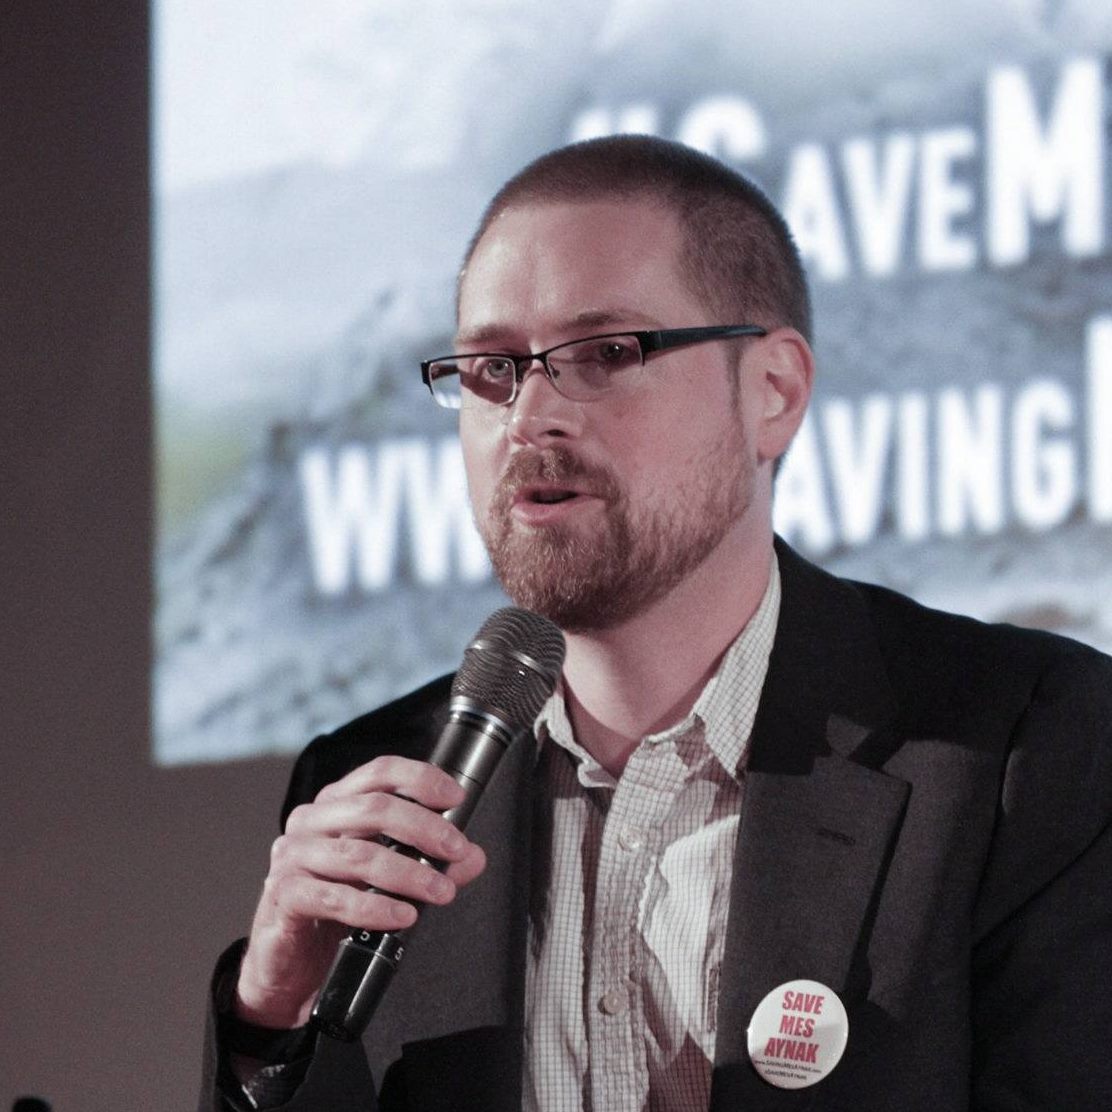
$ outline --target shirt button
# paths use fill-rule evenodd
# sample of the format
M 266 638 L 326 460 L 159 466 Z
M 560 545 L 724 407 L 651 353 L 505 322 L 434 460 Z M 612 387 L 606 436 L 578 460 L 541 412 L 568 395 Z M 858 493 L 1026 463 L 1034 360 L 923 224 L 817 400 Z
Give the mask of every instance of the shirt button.
M 622 989 L 612 988 L 602 995 L 599 1002 L 600 1009 L 607 1015 L 616 1015 L 621 1013 L 627 1008 L 627 999 L 626 994 Z
M 637 827 L 627 826 L 622 828 L 619 834 L 619 845 L 624 849 L 631 852 L 638 850 L 643 847 L 645 843 L 645 839 L 643 831 Z

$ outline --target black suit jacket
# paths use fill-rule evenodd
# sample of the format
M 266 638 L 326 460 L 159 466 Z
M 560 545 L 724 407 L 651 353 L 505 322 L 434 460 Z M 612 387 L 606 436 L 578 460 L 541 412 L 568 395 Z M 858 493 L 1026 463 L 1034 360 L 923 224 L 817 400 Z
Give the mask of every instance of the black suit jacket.
M 1106 1112 L 1112 1099 L 1112 660 L 1070 640 L 941 614 L 890 591 L 832 578 L 779 544 L 782 588 L 781 616 L 750 746 L 722 972 L 711 1107 L 715 1112 L 790 1109 L 915 1112 L 1056 1110 Z M 364 1111 L 376 1106 L 370 1076 L 380 1082 L 379 1105 L 386 1111 L 519 1110 L 524 974 L 534 751 L 526 744 L 506 756 L 469 830 L 490 856 L 489 870 L 450 907 L 427 911 L 363 1047 L 321 1042 L 309 1074 L 288 1110 Z M 818 980 L 838 992 L 849 1014 L 846 1056 L 830 1076 L 807 1090 L 781 1091 L 761 1080 L 748 1062 L 745 1032 L 753 1010 L 770 989 L 797 977 Z M 448 680 L 444 678 L 313 743 L 298 760 L 283 814 L 350 769 L 387 750 L 426 755 L 445 720 Z M 201 1107 L 221 1107 L 208 1090 Z

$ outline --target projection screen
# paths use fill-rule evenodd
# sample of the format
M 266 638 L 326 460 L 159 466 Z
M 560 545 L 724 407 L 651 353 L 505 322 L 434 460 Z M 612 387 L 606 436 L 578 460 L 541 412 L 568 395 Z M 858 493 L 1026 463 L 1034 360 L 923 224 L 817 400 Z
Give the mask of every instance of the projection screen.
M 572 139 L 620 131 L 660 133 L 713 153 L 756 179 L 785 213 L 807 262 L 815 295 L 818 380 L 812 411 L 777 480 L 776 527 L 791 544 L 839 573 L 891 585 L 927 603 L 985 619 L 1053 629 L 1112 651 L 1112 266 L 1108 254 L 1107 61 L 1112 19 L 1099 5 L 971 0 L 895 6 L 879 0 L 781 5 L 566 0 L 562 3 L 238 0 L 158 0 L 155 6 L 155 364 L 158 488 L 154 698 L 154 759 L 170 765 L 297 750 L 311 737 L 455 665 L 467 637 L 502 599 L 470 517 L 455 427 L 419 383 L 418 360 L 452 349 L 454 280 L 462 252 L 485 199 L 529 158 Z

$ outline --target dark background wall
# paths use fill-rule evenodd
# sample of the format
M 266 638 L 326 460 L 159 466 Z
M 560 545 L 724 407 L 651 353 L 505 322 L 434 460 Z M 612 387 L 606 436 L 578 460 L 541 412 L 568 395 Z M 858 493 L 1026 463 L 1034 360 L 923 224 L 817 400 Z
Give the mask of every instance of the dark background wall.
M 0 9 L 0 577 L 0 745 L 0 855 L 3 895 L 0 905 L 0 1110 L 24 1092 L 43 1095 L 61 1112 L 187 1109 L 194 1106 L 207 973 L 220 947 L 245 930 L 265 863 L 289 762 L 275 761 L 168 770 L 150 766 L 148 700 L 151 514 L 149 353 L 148 78 L 146 5 L 132 0 L 103 5 L 8 0 Z

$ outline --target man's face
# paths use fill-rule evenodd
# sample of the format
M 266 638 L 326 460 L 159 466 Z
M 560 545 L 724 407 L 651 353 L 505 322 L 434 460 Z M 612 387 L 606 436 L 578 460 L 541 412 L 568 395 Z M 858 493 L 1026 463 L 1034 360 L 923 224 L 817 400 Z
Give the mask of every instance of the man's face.
M 745 388 L 736 388 L 737 342 L 714 342 L 651 355 L 636 385 L 590 402 L 569 401 L 556 392 L 538 361 L 530 369 L 512 406 L 495 407 L 468 397 L 461 412 L 461 436 L 472 504 L 498 576 L 515 603 L 544 614 L 570 632 L 615 627 L 665 596 L 726 545 L 739 547 L 753 495 L 755 460 L 748 447 Z M 509 209 L 491 224 L 471 258 L 461 285 L 457 350 L 522 354 L 592 335 L 619 331 L 740 323 L 715 319 L 689 292 L 678 271 L 682 233 L 674 216 L 651 202 L 545 203 Z

